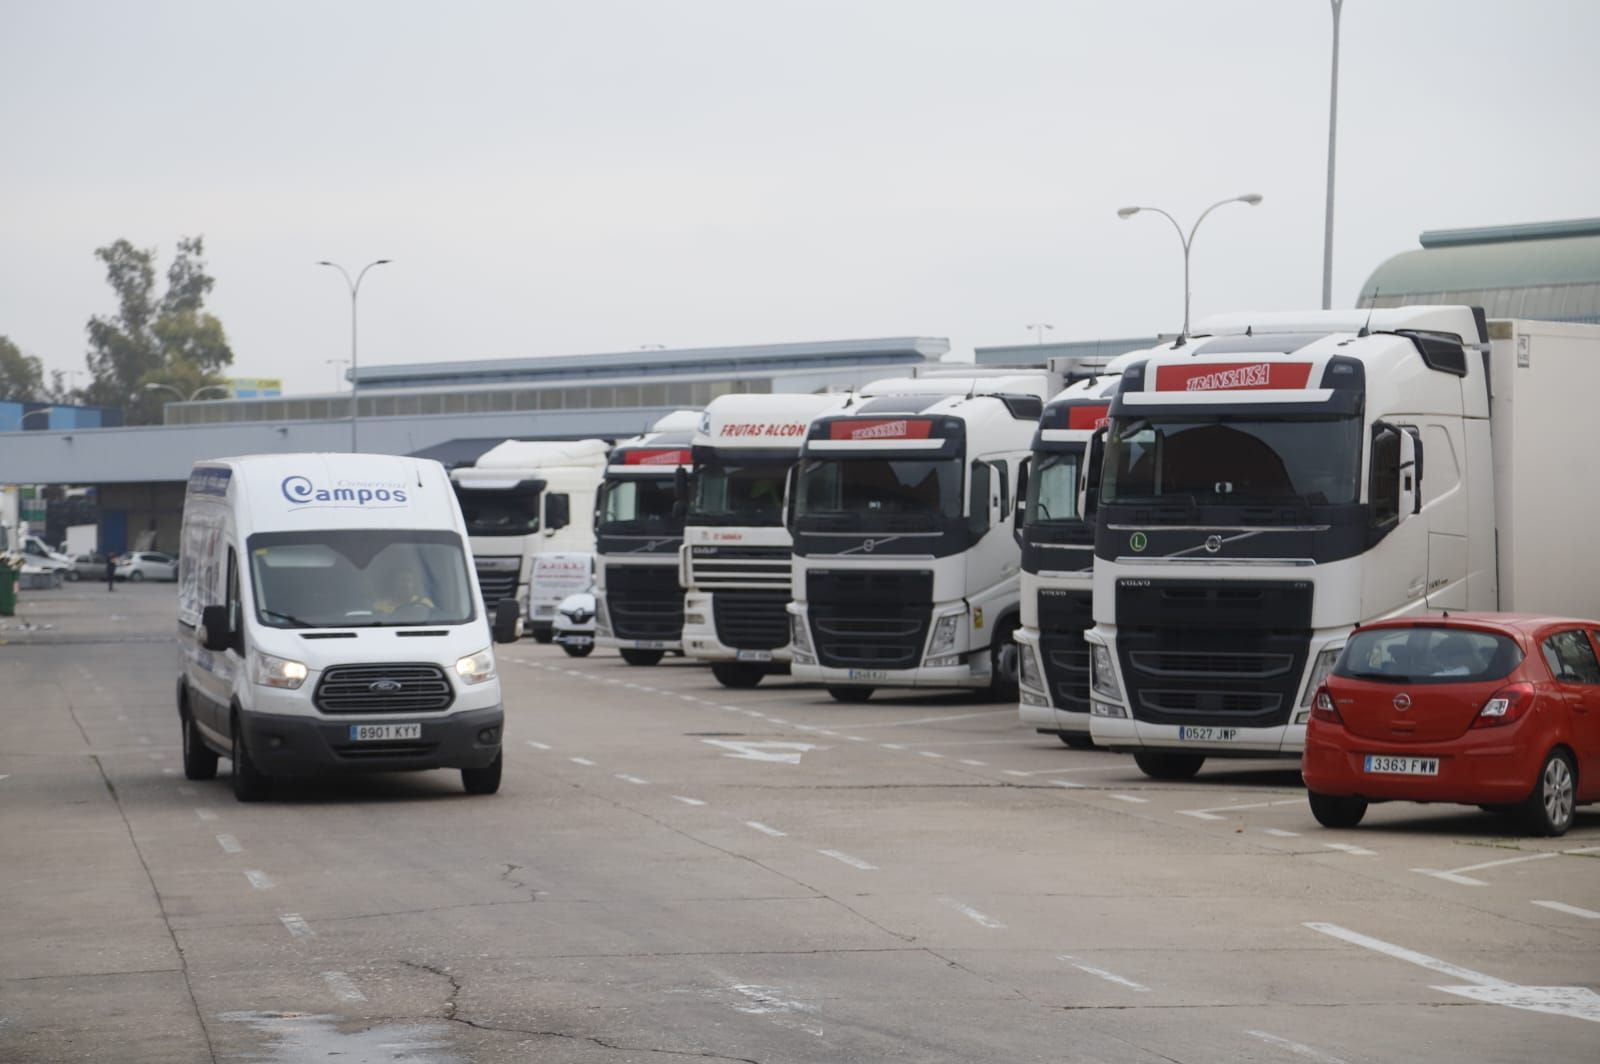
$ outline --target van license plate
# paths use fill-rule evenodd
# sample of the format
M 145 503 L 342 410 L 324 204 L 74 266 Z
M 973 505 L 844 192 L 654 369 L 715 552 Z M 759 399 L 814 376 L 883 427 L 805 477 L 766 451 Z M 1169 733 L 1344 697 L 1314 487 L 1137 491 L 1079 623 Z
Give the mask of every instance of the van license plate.
M 1420 757 L 1403 757 L 1376 755 L 1366 755 L 1364 767 L 1367 773 L 1425 776 L 1437 776 L 1439 772 L 1439 762 L 1438 758 Z
M 421 723 L 411 724 L 374 724 L 350 726 L 350 740 L 355 741 L 386 741 L 414 739 L 421 739 Z
M 1179 726 L 1179 740 L 1194 741 L 1230 742 L 1237 740 L 1237 729 L 1231 728 L 1192 726 Z
M 772 652 L 768 650 L 738 650 L 736 656 L 738 661 L 770 662 L 772 659 Z

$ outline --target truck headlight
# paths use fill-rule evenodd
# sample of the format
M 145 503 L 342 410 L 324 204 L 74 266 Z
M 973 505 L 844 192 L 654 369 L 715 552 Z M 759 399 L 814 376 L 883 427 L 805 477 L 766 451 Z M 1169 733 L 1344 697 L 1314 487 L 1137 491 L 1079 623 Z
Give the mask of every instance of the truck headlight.
M 930 658 L 949 654 L 955 649 L 959 625 L 965 615 L 957 613 L 944 615 L 937 620 L 930 638 L 926 656 Z
M 1045 690 L 1045 686 L 1035 654 L 1033 646 L 1019 643 L 1017 647 L 1019 654 L 1019 661 L 1020 681 L 1024 686 L 1039 690 Z
M 1091 716 L 1110 718 L 1123 718 L 1128 715 L 1122 705 L 1096 700 L 1091 700 Z
M 291 690 L 299 689 L 307 677 L 308 671 L 307 666 L 301 662 L 258 652 L 253 656 L 253 681 L 258 685 Z
M 487 647 L 474 654 L 469 654 L 456 663 L 456 675 L 461 677 L 461 682 L 468 685 L 486 683 L 494 678 L 494 654 Z
M 1313 665 L 1310 676 L 1299 704 L 1302 708 L 1311 706 L 1315 693 L 1327 679 L 1343 649 L 1343 645 L 1327 647 L 1319 653 Z
M 610 630 L 610 624 L 606 599 L 602 596 L 597 596 L 595 607 L 595 621 L 598 627 Z
M 810 654 L 814 652 L 807 629 L 806 619 L 798 614 L 791 613 L 789 617 L 792 649 L 796 652 Z
M 1091 644 L 1091 685 L 1094 692 L 1117 701 L 1121 701 L 1122 694 L 1115 672 L 1110 649 L 1102 644 Z

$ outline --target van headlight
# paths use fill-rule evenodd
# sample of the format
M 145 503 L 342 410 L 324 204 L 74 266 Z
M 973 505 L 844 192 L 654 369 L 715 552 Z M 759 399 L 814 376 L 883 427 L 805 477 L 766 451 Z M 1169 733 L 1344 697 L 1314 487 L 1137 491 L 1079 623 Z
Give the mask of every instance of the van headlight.
M 1102 644 L 1091 644 L 1091 685 L 1094 692 L 1110 699 L 1121 701 L 1122 695 L 1114 668 L 1110 649 Z
M 1310 676 L 1299 704 L 1302 708 L 1311 706 L 1315 693 L 1327 679 L 1343 649 L 1343 645 L 1327 647 L 1319 653 L 1313 665 Z
M 959 626 L 964 616 L 961 612 L 942 616 L 937 620 L 930 638 L 926 655 L 930 658 L 948 654 L 955 649 Z
M 494 658 L 491 650 L 486 648 L 474 654 L 459 659 L 455 664 L 455 673 L 466 685 L 477 685 L 495 678 Z
M 299 689 L 307 677 L 308 671 L 307 666 L 301 662 L 258 652 L 253 657 L 253 682 L 258 685 L 291 690 Z

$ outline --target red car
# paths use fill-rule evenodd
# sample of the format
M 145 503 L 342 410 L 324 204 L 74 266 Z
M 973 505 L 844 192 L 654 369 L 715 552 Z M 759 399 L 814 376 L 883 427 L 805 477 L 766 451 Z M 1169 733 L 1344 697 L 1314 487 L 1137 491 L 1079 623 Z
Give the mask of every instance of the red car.
M 1492 812 L 1515 813 L 1533 835 L 1561 835 L 1572 825 L 1575 806 L 1600 800 L 1600 622 L 1507 614 L 1443 614 L 1389 620 L 1356 629 L 1326 683 L 1316 692 L 1301 766 L 1313 815 L 1326 827 L 1352 827 L 1360 822 L 1370 802 L 1395 800 L 1476 804 Z

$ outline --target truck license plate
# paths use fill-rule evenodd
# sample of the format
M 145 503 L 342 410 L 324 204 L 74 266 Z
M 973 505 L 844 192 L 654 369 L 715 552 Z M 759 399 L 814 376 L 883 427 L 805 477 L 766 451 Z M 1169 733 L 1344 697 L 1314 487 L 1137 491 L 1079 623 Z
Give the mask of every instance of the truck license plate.
M 738 661 L 769 662 L 772 660 L 772 652 L 768 650 L 738 650 L 736 656 Z
M 1419 757 L 1366 755 L 1364 765 L 1367 773 L 1425 776 L 1437 776 L 1439 771 L 1439 759 L 1429 757 Z
M 848 669 L 848 678 L 852 680 L 886 680 L 888 675 L 887 670 L 858 669 Z
M 410 724 L 370 724 L 350 726 L 350 740 L 355 741 L 386 741 L 414 739 L 421 739 L 421 723 Z
M 1196 726 L 1179 726 L 1179 740 L 1192 741 L 1230 742 L 1237 740 L 1237 729 L 1231 728 Z

